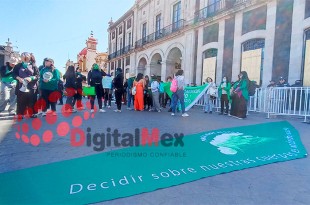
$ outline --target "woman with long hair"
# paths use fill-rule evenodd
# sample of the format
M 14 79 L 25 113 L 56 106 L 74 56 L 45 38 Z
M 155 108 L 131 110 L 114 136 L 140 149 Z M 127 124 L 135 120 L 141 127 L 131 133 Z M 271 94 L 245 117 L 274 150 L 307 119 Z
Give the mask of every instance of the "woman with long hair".
M 74 96 L 76 95 L 77 89 L 77 83 L 76 74 L 74 66 L 69 66 L 66 72 L 63 77 L 63 78 L 65 81 L 65 91 L 67 95 L 67 101 L 66 99 L 65 110 L 67 112 L 76 112 L 76 110 L 74 108 Z
M 246 71 L 242 71 L 238 76 L 239 80 L 236 82 L 234 84 L 232 91 L 232 102 L 230 115 L 239 119 L 243 119 L 246 118 L 247 108 L 247 103 L 249 96 L 248 91 L 248 87 L 249 81 L 248 76 Z
M 212 114 L 212 112 L 214 105 L 214 101 L 216 97 L 217 93 L 216 86 L 216 84 L 214 83 L 212 78 L 208 77 L 205 82 L 209 84 L 209 88 L 207 90 L 205 110 L 205 113 L 209 113 Z
M 39 73 L 38 69 L 35 64 L 34 56 L 29 53 L 25 52 L 21 54 L 21 58 L 22 62 L 18 64 L 14 67 L 13 73 L 13 77 L 19 82 L 16 88 L 17 100 L 17 114 L 19 119 L 22 119 L 24 115 L 30 116 L 32 118 L 37 118 L 37 109 L 35 109 L 35 104 L 37 100 L 37 96 L 38 86 L 37 82 L 39 77 Z
M 143 111 L 144 109 L 144 94 L 145 80 L 143 78 L 143 74 L 139 72 L 132 86 L 136 88 L 136 93 L 134 99 L 134 107 L 135 111 Z
M 177 91 L 173 94 L 173 98 L 172 102 L 173 102 L 172 108 L 172 112 L 171 115 L 174 116 L 177 108 L 178 102 L 179 100 L 181 107 L 182 111 L 182 115 L 183 117 L 187 117 L 190 116 L 186 113 L 185 112 L 184 92 L 185 84 L 184 79 L 183 70 L 178 70 L 175 77 L 175 80 L 177 80 Z

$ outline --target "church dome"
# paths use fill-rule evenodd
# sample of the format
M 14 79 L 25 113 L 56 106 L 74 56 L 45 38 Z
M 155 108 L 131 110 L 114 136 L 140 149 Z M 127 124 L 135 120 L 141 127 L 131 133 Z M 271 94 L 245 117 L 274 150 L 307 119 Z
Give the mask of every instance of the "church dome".
M 82 55 L 86 56 L 87 54 L 87 48 L 84 48 L 79 54 L 80 56 L 84 56 Z

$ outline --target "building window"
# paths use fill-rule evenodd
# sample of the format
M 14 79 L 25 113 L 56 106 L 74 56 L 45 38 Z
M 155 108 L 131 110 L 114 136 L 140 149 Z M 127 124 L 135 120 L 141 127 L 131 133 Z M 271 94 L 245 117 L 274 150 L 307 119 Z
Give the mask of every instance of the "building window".
M 173 6 L 173 24 L 174 26 L 172 27 L 177 28 L 181 27 L 180 26 L 181 14 L 181 1 L 177 3 Z
M 126 57 L 126 66 L 130 65 L 130 57 Z
M 242 54 L 241 71 L 246 71 L 248 74 L 250 80 L 256 81 L 258 85 L 262 85 L 262 75 L 263 69 L 264 55 L 265 39 L 253 39 L 248 41 L 247 41 L 242 44 Z
M 128 33 L 128 46 L 132 45 L 131 44 L 132 38 L 131 33 L 132 32 Z
M 159 37 L 160 36 L 161 24 L 161 14 L 160 14 L 156 16 L 156 26 L 155 31 L 156 29 L 156 37 Z
M 144 23 L 142 27 L 142 35 L 143 43 L 146 42 L 146 35 L 147 23 Z
M 123 34 L 122 33 L 122 25 L 119 29 L 119 35 Z
M 302 78 L 303 84 L 303 86 L 310 86 L 310 28 L 305 31 L 305 35 L 304 52 L 304 57 L 303 74 Z
M 112 35 L 112 39 L 115 39 L 115 31 L 113 31 Z
M 209 77 L 213 79 L 213 82 L 216 82 L 216 74 L 217 58 L 217 54 L 218 50 L 213 48 L 206 50 L 204 53 L 203 67 L 202 76 L 202 82 L 206 82 L 206 79 Z
M 127 21 L 127 29 L 131 28 L 131 19 L 130 19 L 128 20 Z
M 120 38 L 119 46 L 119 50 L 123 49 L 122 48 L 122 38 Z

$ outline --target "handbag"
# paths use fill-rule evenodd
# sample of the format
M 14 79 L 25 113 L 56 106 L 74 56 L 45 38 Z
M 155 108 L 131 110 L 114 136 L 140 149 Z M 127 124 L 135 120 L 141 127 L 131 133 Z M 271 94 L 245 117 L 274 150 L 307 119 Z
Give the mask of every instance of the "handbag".
M 131 89 L 131 94 L 134 95 L 136 95 L 136 86 L 133 86 L 132 91 Z
M 96 95 L 95 88 L 96 87 L 85 87 L 81 88 L 83 89 L 83 95 L 86 96 L 93 95 L 91 96 Z

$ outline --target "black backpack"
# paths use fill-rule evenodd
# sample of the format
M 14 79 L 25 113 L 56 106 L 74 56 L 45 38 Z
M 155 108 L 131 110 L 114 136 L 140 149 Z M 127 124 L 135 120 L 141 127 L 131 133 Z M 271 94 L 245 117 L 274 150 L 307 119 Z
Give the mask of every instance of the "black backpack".
M 249 80 L 248 90 L 249 96 L 254 96 L 256 91 L 257 86 L 258 87 L 256 83 L 256 81 L 253 81 Z

